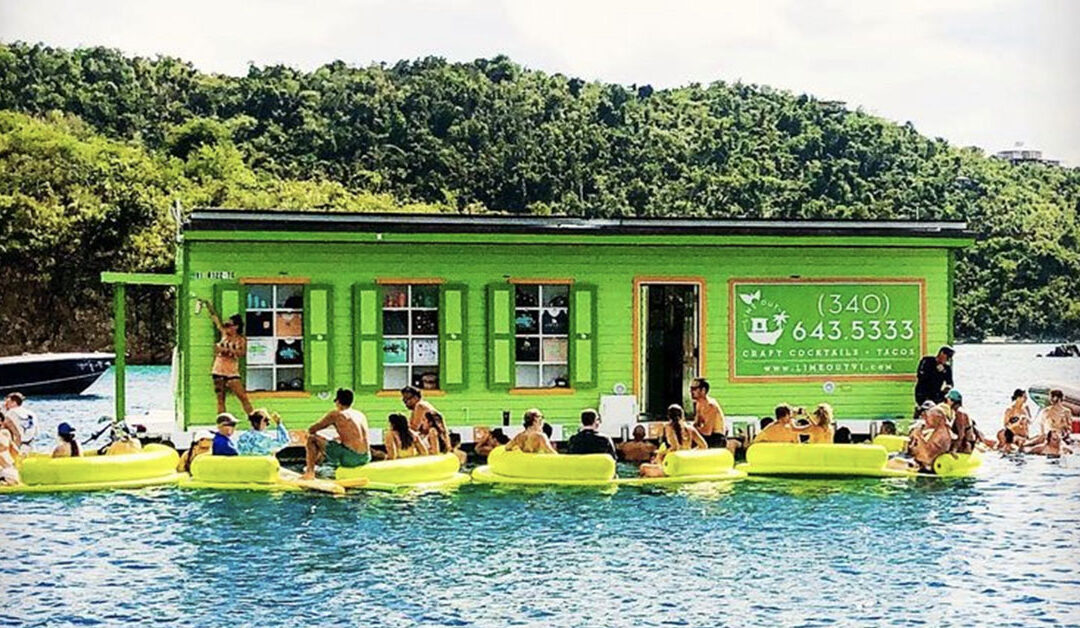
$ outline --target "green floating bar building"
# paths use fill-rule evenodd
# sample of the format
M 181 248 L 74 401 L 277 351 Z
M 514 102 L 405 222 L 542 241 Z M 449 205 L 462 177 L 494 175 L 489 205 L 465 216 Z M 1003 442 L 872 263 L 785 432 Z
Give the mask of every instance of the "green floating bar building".
M 117 288 L 117 413 L 123 415 L 123 287 L 127 284 L 172 285 L 177 289 L 177 351 L 174 363 L 176 431 L 214 424 L 216 405 L 210 373 L 216 332 L 207 315 L 197 313 L 197 298 L 212 300 L 223 317 L 242 315 L 249 347 L 242 371 L 253 404 L 279 411 L 292 427 L 302 427 L 325 413 L 338 386 L 357 390 L 356 406 L 377 425 L 402 408 L 398 388 L 415 384 L 453 426 L 501 425 L 507 412 L 516 426 L 525 408 L 540 407 L 551 422 L 571 427 L 584 407 L 601 408 L 607 432 L 622 433 L 635 421 L 659 418 L 670 403 L 688 404 L 689 379 L 706 376 L 729 417 L 760 418 L 781 401 L 804 406 L 830 402 L 841 422 L 909 418 L 915 370 L 919 357 L 952 340 L 954 251 L 974 241 L 962 222 L 896 222 L 533 217 L 430 214 L 361 214 L 207 209 L 193 211 L 180 233 L 176 275 L 103 274 Z M 240 405 L 231 394 L 228 408 L 240 416 Z

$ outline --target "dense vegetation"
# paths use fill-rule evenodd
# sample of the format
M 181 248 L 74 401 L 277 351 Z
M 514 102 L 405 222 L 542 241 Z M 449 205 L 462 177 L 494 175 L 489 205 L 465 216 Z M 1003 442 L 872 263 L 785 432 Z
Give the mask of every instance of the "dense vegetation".
M 502 57 L 455 64 L 436 58 L 356 69 L 336 61 L 309 73 L 281 66 L 253 67 L 242 77 L 203 74 L 181 60 L 132 58 L 102 47 L 67 51 L 38 45 L 0 44 L 0 265 L 5 287 L 3 352 L 95 344 L 109 315 L 96 276 L 101 269 L 160 270 L 170 266 L 171 206 L 285 207 L 353 211 L 485 211 L 596 216 L 829 217 L 880 219 L 967 219 L 980 241 L 962 254 L 958 270 L 957 334 L 964 337 L 1074 338 L 1080 334 L 1080 170 L 1034 164 L 1016 166 L 921 135 L 909 124 L 900 125 L 809 97 L 752 85 L 716 83 L 667 90 L 597 83 L 524 69 Z M 154 338 L 137 331 L 146 348 L 167 346 L 169 309 L 138 298 L 146 329 L 163 330 Z

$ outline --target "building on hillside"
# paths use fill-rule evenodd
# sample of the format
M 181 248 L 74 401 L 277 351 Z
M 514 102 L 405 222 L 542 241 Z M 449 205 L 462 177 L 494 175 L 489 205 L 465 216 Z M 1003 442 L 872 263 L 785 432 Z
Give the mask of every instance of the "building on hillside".
M 1042 151 L 1038 150 L 1016 148 L 1014 149 L 1000 151 L 994 154 L 995 158 L 1006 160 L 1013 164 L 1030 163 L 1037 163 L 1049 165 L 1059 165 L 1061 161 L 1048 159 L 1043 157 Z
M 670 403 L 689 404 L 690 379 L 705 376 L 728 415 L 752 420 L 771 413 L 778 401 L 807 406 L 829 401 L 842 422 L 910 418 L 915 368 L 920 357 L 952 339 L 954 251 L 973 242 L 964 223 L 667 219 L 358 214 L 210 209 L 193 211 L 180 236 L 175 276 L 105 274 L 118 290 L 118 355 L 122 355 L 123 285 L 132 282 L 177 286 L 176 419 L 180 431 L 214 423 L 216 411 L 210 372 L 216 333 L 209 319 L 196 311 L 197 298 L 213 299 L 222 316 L 242 315 L 249 346 L 242 373 L 254 404 L 281 412 L 292 428 L 307 425 L 328 409 L 336 387 L 354 388 L 358 406 L 377 427 L 401 407 L 399 388 L 414 384 L 444 413 L 450 426 L 500 425 L 508 415 L 515 426 L 526 408 L 539 406 L 552 423 L 573 426 L 582 407 L 602 408 L 606 429 L 619 435 L 637 421 L 659 418 Z M 118 412 L 123 412 L 123 376 L 118 377 Z M 229 396 L 230 410 L 240 413 L 239 403 Z

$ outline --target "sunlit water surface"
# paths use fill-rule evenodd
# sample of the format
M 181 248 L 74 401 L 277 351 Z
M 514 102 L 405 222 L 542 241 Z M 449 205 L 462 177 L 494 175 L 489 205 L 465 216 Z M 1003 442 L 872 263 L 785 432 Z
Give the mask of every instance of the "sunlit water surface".
M 961 480 L 759 480 L 730 485 L 698 485 L 676 490 L 506 490 L 468 486 L 449 494 L 412 495 L 359 494 L 337 499 L 305 494 L 199 492 L 159 489 L 128 492 L 0 497 L 3 516 L 0 623 L 26 625 L 150 623 L 204 625 L 633 625 L 924 624 L 985 625 L 1080 624 L 1080 455 L 1058 460 L 990 455 L 978 479 Z M 994 424 L 1012 389 L 1038 382 L 1080 383 L 1080 361 L 1033 359 L 1045 346 L 960 346 L 956 379 L 976 417 Z M 107 377 L 91 390 L 100 396 L 37 400 L 35 406 L 50 434 L 59 420 L 73 420 L 85 432 L 112 407 Z M 167 368 L 132 368 L 129 390 L 131 411 L 169 404 Z

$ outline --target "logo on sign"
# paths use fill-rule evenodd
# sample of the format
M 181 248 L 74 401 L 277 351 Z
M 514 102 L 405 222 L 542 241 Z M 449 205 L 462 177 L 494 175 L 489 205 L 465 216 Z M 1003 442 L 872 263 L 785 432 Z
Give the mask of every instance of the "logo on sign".
M 745 306 L 742 324 L 744 333 L 755 344 L 771 346 L 776 344 L 784 334 L 785 326 L 789 318 L 787 312 L 777 303 L 761 298 L 761 289 L 753 292 L 739 294 L 740 299 Z

